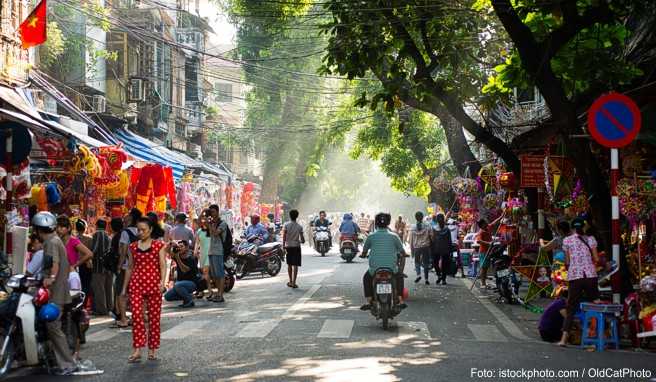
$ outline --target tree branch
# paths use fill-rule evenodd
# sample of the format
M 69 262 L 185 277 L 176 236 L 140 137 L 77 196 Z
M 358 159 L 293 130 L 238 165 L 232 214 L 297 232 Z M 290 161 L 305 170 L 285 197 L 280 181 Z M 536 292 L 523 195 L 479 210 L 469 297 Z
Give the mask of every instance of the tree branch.
M 412 37 L 403 24 L 402 20 L 395 15 L 390 9 L 383 9 L 381 12 L 390 24 L 392 28 L 394 28 L 404 41 L 404 46 L 403 50 L 406 50 L 412 58 L 417 68 L 417 73 L 420 74 L 426 73 L 428 66 L 423 56 Z

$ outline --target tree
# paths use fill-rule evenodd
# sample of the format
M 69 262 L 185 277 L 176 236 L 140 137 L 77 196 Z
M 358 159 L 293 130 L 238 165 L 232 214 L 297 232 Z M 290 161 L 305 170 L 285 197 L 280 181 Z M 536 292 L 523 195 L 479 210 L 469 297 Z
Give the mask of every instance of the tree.
M 370 1 L 346 2 L 331 0 L 325 5 L 333 18 L 323 29 L 329 36 L 328 52 L 324 59 L 323 73 L 343 74 L 349 78 L 363 78 L 370 71 L 382 83 L 384 91 L 362 97 L 362 104 L 370 103 L 374 108 L 381 100 L 389 107 L 394 107 L 396 98 L 411 107 L 431 113 L 440 119 L 445 130 L 450 154 L 459 172 L 463 173 L 467 163 L 472 163 L 474 174 L 480 168 L 462 132 L 463 127 L 478 141 L 501 157 L 512 170 L 519 171 L 520 162 L 508 145 L 482 123 L 472 118 L 466 110 L 466 106 L 475 104 L 487 77 L 486 59 L 505 45 L 496 22 L 486 15 L 472 10 L 473 1 Z
M 626 89 L 638 76 L 642 82 L 649 79 L 642 76 L 642 72 L 625 54 L 630 31 L 626 23 L 631 17 L 649 13 L 650 2 L 625 0 L 607 1 L 565 1 L 549 3 L 527 0 L 512 2 L 508 0 L 478 0 L 475 8 L 485 13 L 491 7 L 512 40 L 514 48 L 511 56 L 497 68 L 498 75 L 492 78 L 485 90 L 489 92 L 503 92 L 514 86 L 536 85 L 553 114 L 552 123 L 542 128 L 561 137 L 569 154 L 576 154 L 575 168 L 578 176 L 583 180 L 585 188 L 592 194 L 591 203 L 593 218 L 608 238 L 610 211 L 607 207 L 610 197 L 608 186 L 590 142 L 572 139 L 571 135 L 584 133 L 583 124 L 578 118 L 596 97 L 605 91 Z

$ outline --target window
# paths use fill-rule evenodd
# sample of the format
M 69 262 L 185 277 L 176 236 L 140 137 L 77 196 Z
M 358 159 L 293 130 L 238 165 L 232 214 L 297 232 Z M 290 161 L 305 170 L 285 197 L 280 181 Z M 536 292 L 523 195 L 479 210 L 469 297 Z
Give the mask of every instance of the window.
M 527 89 L 523 89 L 517 88 L 516 91 L 516 98 L 517 102 L 521 104 L 522 103 L 535 102 L 536 100 L 535 93 L 535 89 L 534 87 L 530 87 Z
M 217 102 L 232 102 L 232 84 L 228 83 L 215 83 L 214 89 L 215 91 Z

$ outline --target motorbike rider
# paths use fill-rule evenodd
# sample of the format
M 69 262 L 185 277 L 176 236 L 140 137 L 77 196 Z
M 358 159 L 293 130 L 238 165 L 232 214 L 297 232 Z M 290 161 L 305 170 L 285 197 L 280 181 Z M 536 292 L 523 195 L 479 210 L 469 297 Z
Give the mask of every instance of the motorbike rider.
M 247 239 L 252 236 L 257 236 L 260 243 L 266 243 L 269 237 L 269 233 L 267 229 L 260 221 L 260 215 L 252 215 L 251 218 L 251 223 L 246 230 L 245 234 Z
M 70 267 L 65 246 L 55 231 L 57 220 L 51 212 L 39 212 L 33 217 L 32 222 L 36 232 L 43 240 L 44 254 L 43 272 L 44 276 L 43 284 L 50 292 L 50 302 L 57 305 L 60 311 L 60 316 L 54 321 L 47 323 L 48 338 L 52 344 L 52 348 L 59 368 L 58 374 L 70 375 L 78 370 L 68 345 L 67 338 L 62 329 L 61 313 L 66 305 L 71 303 L 72 299 L 69 289 L 69 273 Z
M 329 228 L 332 223 L 328 220 L 326 216 L 326 212 L 322 210 L 322 211 L 319 212 L 319 218 L 314 221 L 313 225 L 315 229 L 319 227 L 324 227 Z M 331 229 L 328 229 L 329 241 L 329 245 L 332 246 L 332 236 L 330 230 Z M 316 239 L 315 241 L 315 249 L 316 247 Z
M 368 236 L 365 241 L 361 258 L 369 257 L 369 269 L 364 273 L 363 280 L 364 292 L 367 303 L 359 308 L 362 310 L 370 310 L 373 302 L 373 276 L 378 268 L 387 268 L 392 269 L 396 277 L 397 294 L 399 301 L 399 307 L 404 310 L 407 306 L 403 300 L 403 281 L 404 277 L 401 271 L 404 262 L 405 254 L 404 247 L 398 235 L 390 231 L 388 227 L 391 222 L 391 214 L 381 212 L 376 215 L 374 221 L 376 230 Z
M 358 235 L 361 230 L 357 223 L 353 222 L 353 217 L 350 213 L 346 213 L 343 217 L 342 223 L 340 224 L 339 229 L 340 236 L 350 236 L 353 237 L 354 242 L 356 247 L 356 252 L 358 245 Z M 341 237 L 340 238 L 341 243 Z

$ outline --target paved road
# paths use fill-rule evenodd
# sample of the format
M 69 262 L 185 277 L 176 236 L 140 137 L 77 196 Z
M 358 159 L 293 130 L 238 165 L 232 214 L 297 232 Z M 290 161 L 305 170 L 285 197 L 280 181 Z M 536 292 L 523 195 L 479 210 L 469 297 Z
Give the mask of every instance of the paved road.
M 162 346 L 159 361 L 128 366 L 126 359 L 131 349 L 131 334 L 108 328 L 102 320 L 94 322 L 88 334 L 88 343 L 83 349 L 83 356 L 94 361 L 106 373 L 99 376 L 74 377 L 91 381 L 429 381 L 460 381 L 480 379 L 482 374 L 472 376 L 472 368 L 487 369 L 487 380 L 500 380 L 499 369 L 574 371 L 585 380 L 601 380 L 589 377 L 590 368 L 649 368 L 656 377 L 656 358 L 655 354 L 624 351 L 592 353 L 575 348 L 562 349 L 539 341 L 535 328 L 538 316 L 521 308 L 501 305 L 468 290 L 468 280 L 451 279 L 448 286 L 410 284 L 409 307 L 398 316 L 393 328 L 386 332 L 369 314 L 358 310 L 362 302 L 361 277 L 367 266 L 362 260 L 346 265 L 335 253 L 323 258 L 305 248 L 298 289 L 286 288 L 286 273 L 275 277 L 253 277 L 238 282 L 223 305 L 201 302 L 193 309 L 183 310 L 174 305 L 165 305 L 162 320 Z M 41 375 L 28 375 L 24 370 L 10 380 L 45 381 L 62 379 Z M 532 380 L 577 380 L 581 378 L 536 378 Z M 519 374 L 514 380 L 527 380 Z

